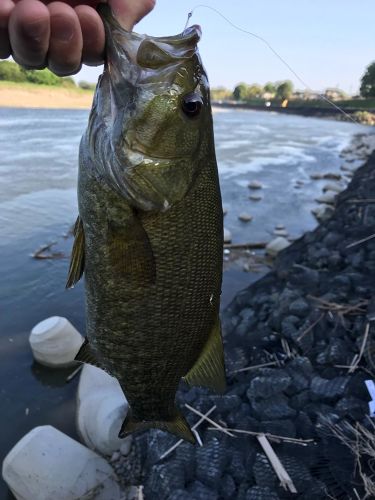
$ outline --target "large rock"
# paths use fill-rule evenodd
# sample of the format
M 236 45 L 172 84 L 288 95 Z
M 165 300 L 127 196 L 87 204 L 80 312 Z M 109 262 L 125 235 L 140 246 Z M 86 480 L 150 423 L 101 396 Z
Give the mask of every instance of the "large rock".
M 46 319 L 33 327 L 29 339 L 30 344 L 35 360 L 46 366 L 53 367 L 63 367 L 68 366 L 74 363 L 74 359 L 80 348 L 83 342 L 83 338 L 80 334 L 66 318 L 55 316 Z
M 100 456 L 51 426 L 42 426 L 35 428 L 22 438 L 13 448 L 4 459 L 2 470 L 3 478 L 16 498 L 20 500 L 77 500 L 85 498 L 95 498 L 95 500 L 119 500 L 121 496 L 119 487 L 116 481 L 112 467 Z
M 335 193 L 331 191 L 328 191 L 323 194 L 319 196 L 316 200 L 319 203 L 321 203 L 330 205 L 334 205 L 336 200 L 336 193 Z
M 230 243 L 232 240 L 232 235 L 230 231 L 228 229 L 224 228 L 224 243 Z
M 105 455 L 111 455 L 114 451 L 130 447 L 131 441 L 131 437 L 121 439 L 117 437 L 128 411 L 128 403 L 116 378 L 113 378 L 104 371 L 96 367 L 89 365 L 85 365 L 82 372 L 78 389 L 77 400 L 77 429 L 82 439 L 89 448 L 96 450 Z
M 327 220 L 333 215 L 334 209 L 331 205 L 322 204 L 317 207 L 311 210 L 312 213 L 316 218 L 319 222 L 323 222 Z
M 278 237 L 274 239 L 266 246 L 266 253 L 271 256 L 276 256 L 280 251 L 285 249 L 286 248 L 290 245 L 290 243 L 286 238 L 282 237 Z

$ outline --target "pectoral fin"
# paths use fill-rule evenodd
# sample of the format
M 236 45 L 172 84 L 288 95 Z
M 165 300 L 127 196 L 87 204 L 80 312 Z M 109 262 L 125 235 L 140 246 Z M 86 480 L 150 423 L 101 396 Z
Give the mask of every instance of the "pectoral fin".
M 112 265 L 116 273 L 125 279 L 139 285 L 145 285 L 154 283 L 156 276 L 156 266 L 154 256 L 149 238 L 138 217 L 134 214 L 124 226 L 118 226 L 110 221 L 108 224 L 108 238 L 109 254 Z
M 84 271 L 85 259 L 85 238 L 83 226 L 80 216 L 79 215 L 75 223 L 74 232 L 74 242 L 72 251 L 70 264 L 66 286 L 66 288 L 72 288 L 79 281 L 82 276 Z
M 226 382 L 223 345 L 221 335 L 221 326 L 219 317 L 218 317 L 212 330 L 210 336 L 199 357 L 194 365 L 183 379 L 191 386 L 203 386 L 214 390 L 219 393 L 224 393 L 226 389 Z
M 133 418 L 131 414 L 128 414 L 124 421 L 121 429 L 119 435 L 121 439 L 132 433 L 154 428 L 169 432 L 179 438 L 194 444 L 196 443 L 196 439 L 189 425 L 183 415 L 176 409 L 176 414 L 173 419 L 164 421 L 139 421 Z

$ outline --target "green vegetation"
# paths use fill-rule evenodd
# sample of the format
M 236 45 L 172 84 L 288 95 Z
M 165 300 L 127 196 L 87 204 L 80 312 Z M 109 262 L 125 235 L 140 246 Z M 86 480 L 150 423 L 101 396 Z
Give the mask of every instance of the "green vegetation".
M 361 80 L 360 92 L 361 96 L 367 98 L 371 97 L 375 97 L 375 62 L 374 60 L 366 69 L 366 71 L 363 76 Z
M 291 81 L 287 80 L 287 81 L 281 83 L 277 86 L 276 91 L 276 98 L 280 99 L 281 100 L 288 99 L 292 96 L 293 92 L 293 84 Z
M 78 84 L 78 85 L 81 89 L 86 90 L 94 91 L 96 88 L 96 84 L 90 83 L 86 81 L 80 81 Z
M 232 99 L 233 93 L 232 91 L 224 87 L 219 87 L 215 88 L 211 88 L 210 90 L 211 96 L 212 99 L 217 101 L 221 100 L 225 100 Z
M 69 77 L 62 78 L 57 76 L 47 69 L 39 70 L 26 70 L 15 63 L 10 61 L 0 61 L 0 80 L 4 81 L 22 83 L 28 83 L 40 85 L 54 86 L 69 87 L 67 88 L 77 87 L 73 79 Z

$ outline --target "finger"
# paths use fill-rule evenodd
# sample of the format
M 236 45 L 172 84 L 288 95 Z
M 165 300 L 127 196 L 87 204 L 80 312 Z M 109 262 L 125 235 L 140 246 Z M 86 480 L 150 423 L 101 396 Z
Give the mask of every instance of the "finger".
M 155 7 L 156 0 L 125 0 L 107 0 L 113 12 L 123 27 L 128 30 L 131 31 L 136 23 L 140 21 L 144 17 Z
M 49 13 L 47 7 L 37 0 L 21 0 L 13 9 L 10 16 L 8 29 L 13 58 L 20 64 L 26 67 L 33 68 L 39 68 L 44 67 L 47 53 L 50 32 Z
M 81 27 L 83 40 L 82 62 L 88 65 L 100 65 L 103 61 L 103 56 L 105 45 L 105 32 L 102 20 L 97 12 L 93 8 L 82 5 L 75 8 Z
M 14 3 L 10 0 L 2 0 L 0 7 L 0 58 L 4 59 L 8 58 L 11 54 L 11 48 L 8 31 L 8 26 L 10 15 L 14 7 Z
M 50 14 L 50 20 L 51 30 L 50 45 L 48 55 L 48 65 L 51 70 L 58 75 L 65 76 L 78 72 L 81 66 L 82 50 L 83 45 L 81 28 L 78 17 L 74 9 L 61 2 L 54 2 L 48 5 L 48 9 Z

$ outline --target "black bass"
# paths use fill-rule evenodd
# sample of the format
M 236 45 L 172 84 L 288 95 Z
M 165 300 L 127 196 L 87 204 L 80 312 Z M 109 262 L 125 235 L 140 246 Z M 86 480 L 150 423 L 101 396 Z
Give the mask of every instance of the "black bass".
M 107 6 L 101 4 L 100 13 L 105 23 L 107 46 L 105 71 L 99 80 L 87 130 L 81 141 L 78 195 L 79 213 L 67 286 L 72 287 L 85 273 L 87 321 L 87 339 L 75 359 L 99 366 L 118 379 L 131 408 L 120 432 L 120 438 L 138 430 L 160 428 L 195 443 L 195 437 L 184 417 L 176 407 L 175 396 L 181 378 L 191 385 L 202 385 L 221 392 L 225 390 L 225 375 L 219 313 L 222 276 L 223 236 L 223 215 L 214 145 L 213 128 L 207 77 L 197 49 L 200 27 L 194 26 L 177 36 L 155 38 L 126 31 L 118 23 Z

